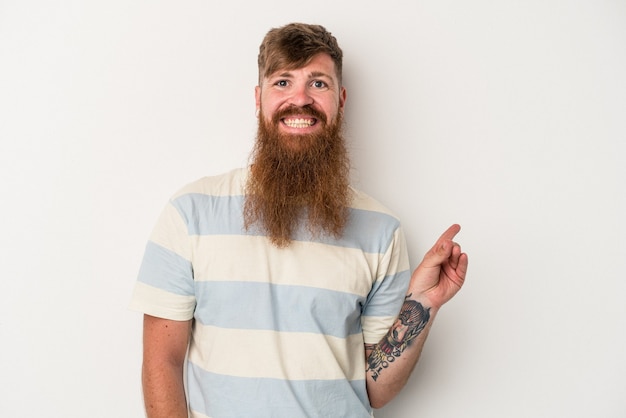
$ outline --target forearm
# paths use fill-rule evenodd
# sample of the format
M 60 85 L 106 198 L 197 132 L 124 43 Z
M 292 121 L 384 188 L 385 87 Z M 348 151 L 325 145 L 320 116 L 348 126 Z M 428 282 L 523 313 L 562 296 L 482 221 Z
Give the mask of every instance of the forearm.
M 148 418 L 187 418 L 188 414 L 183 379 L 183 370 L 189 337 L 191 321 L 175 321 L 144 315 L 144 337 L 142 378 L 145 406 Z
M 144 362 L 142 372 L 142 379 L 146 412 L 148 418 L 187 418 L 188 416 L 186 399 L 184 390 L 182 365 L 162 364 L 156 364 L 156 362 Z
M 428 251 L 420 264 L 412 274 L 407 295 L 396 322 L 392 325 L 386 336 L 377 344 L 366 347 L 367 368 L 366 373 L 367 389 L 371 405 L 375 408 L 381 408 L 396 395 L 405 384 L 419 358 L 427 336 L 435 316 L 441 306 L 451 299 L 461 288 L 465 280 L 468 263 L 467 254 L 461 252 L 460 246 L 452 240 L 460 230 L 460 225 L 454 224 L 444 232 L 432 248 Z
M 368 397 L 373 408 L 380 408 L 396 396 L 405 385 L 421 354 L 425 342 L 437 310 L 425 302 L 414 298 L 408 293 L 397 320 L 379 343 L 367 347 L 367 364 L 366 374 Z

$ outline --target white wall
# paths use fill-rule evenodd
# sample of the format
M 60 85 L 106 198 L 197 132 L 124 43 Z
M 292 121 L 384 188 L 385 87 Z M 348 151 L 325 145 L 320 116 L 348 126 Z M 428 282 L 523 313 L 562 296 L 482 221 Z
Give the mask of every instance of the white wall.
M 440 1 L 236 1 L 140 1 L 0 0 L 0 140 L 1 210 L 0 257 L 0 417 L 136 417 L 143 416 L 139 382 L 141 317 L 126 309 L 145 241 L 160 209 L 172 192 L 193 179 L 245 164 L 255 133 L 253 92 L 258 44 L 267 29 L 292 21 L 322 23 L 338 37 L 345 53 L 345 78 L 349 92 L 347 118 L 357 185 L 390 206 L 404 221 L 414 264 L 447 225 L 457 221 L 464 226 L 459 240 L 470 255 L 470 272 L 466 288 L 440 313 L 418 368 L 397 400 L 377 413 L 378 418 L 626 417 L 626 270 L 624 169 L 626 129 L 626 3 L 618 0 Z

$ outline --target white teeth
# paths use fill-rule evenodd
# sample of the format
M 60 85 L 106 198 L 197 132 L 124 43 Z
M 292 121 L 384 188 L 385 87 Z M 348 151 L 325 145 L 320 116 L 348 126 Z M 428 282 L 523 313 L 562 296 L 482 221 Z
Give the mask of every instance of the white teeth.
M 286 125 L 293 128 L 305 128 L 313 125 L 315 120 L 311 119 L 305 119 L 299 118 L 297 119 L 285 119 L 284 121 L 285 125 Z

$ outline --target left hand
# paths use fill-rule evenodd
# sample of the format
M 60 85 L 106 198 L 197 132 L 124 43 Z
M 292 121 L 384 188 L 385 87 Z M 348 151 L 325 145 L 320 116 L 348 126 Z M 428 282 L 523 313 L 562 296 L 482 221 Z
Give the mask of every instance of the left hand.
M 409 293 L 412 293 L 412 298 L 424 300 L 431 307 L 437 309 L 447 302 L 460 290 L 465 280 L 468 264 L 468 255 L 461 252 L 461 246 L 452 240 L 462 228 L 456 223 L 447 229 L 440 237 L 435 244 L 425 255 L 422 261 L 412 274 Z

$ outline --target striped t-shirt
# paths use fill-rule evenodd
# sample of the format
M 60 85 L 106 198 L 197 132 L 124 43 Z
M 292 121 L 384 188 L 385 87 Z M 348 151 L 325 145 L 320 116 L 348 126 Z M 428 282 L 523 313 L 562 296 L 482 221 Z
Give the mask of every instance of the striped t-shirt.
M 243 228 L 243 196 L 248 170 L 239 169 L 220 176 L 206 177 L 187 186 L 173 196 L 163 211 L 148 242 L 130 307 L 153 316 L 176 320 L 194 319 L 187 363 L 186 386 L 191 417 L 253 417 L 372 417 L 372 411 L 366 394 L 364 343 L 377 343 L 387 331 L 400 309 L 410 277 L 405 241 L 399 222 L 388 210 L 366 195 L 354 189 L 348 224 L 340 239 L 323 235 L 313 239 L 304 226 L 287 248 L 277 248 L 261 233 Z

